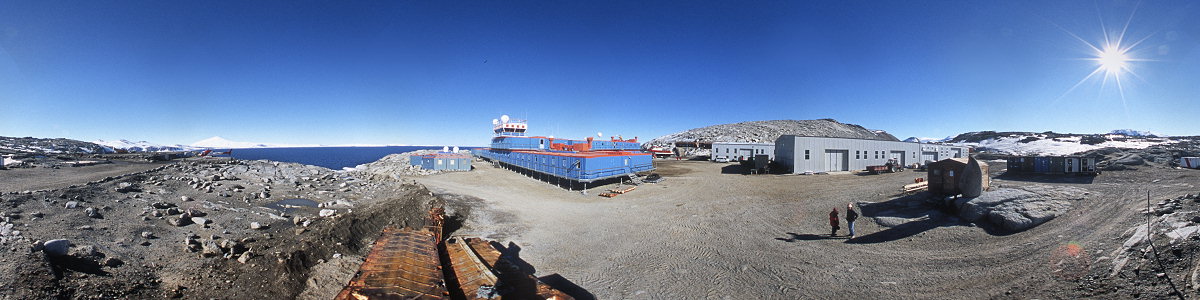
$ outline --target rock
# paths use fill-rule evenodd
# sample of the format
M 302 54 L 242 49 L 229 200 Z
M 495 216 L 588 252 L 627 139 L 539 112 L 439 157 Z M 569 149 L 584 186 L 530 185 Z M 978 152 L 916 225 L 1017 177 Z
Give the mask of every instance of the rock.
M 330 209 L 322 209 L 321 211 L 320 209 L 319 216 L 322 217 L 328 217 L 332 216 L 336 214 L 336 210 Z
M 270 198 L 270 193 L 266 191 L 263 191 L 259 193 L 260 198 Z
M 93 227 L 90 225 L 83 225 L 76 228 L 79 230 L 93 230 Z
M 68 209 L 71 209 L 76 208 L 79 206 L 79 202 L 75 201 L 69 201 L 65 203 L 64 207 Z
M 69 254 L 71 256 L 79 258 L 88 258 L 92 257 L 99 256 L 99 252 L 97 251 L 95 246 L 89 245 L 74 247 L 70 249 Z
M 34 212 L 29 215 L 34 218 L 41 218 L 45 215 L 41 212 Z
M 186 214 L 191 217 L 203 217 L 207 215 L 207 214 L 201 211 L 194 209 L 190 209 L 190 208 L 186 210 Z
M 110 267 L 118 267 L 124 264 L 125 263 L 121 260 L 114 257 L 107 257 L 103 262 L 104 265 Z
M 182 214 L 182 211 L 177 208 L 173 207 L 166 209 L 166 214 L 169 215 L 178 215 Z
M 178 227 L 189 225 L 192 222 L 190 218 L 187 218 L 182 215 L 180 215 L 176 217 L 169 217 L 167 218 L 167 222 L 172 225 Z
M 147 231 L 146 231 L 144 231 L 140 234 L 142 238 L 147 239 L 153 239 L 157 237 L 151 232 Z
M 1126 166 L 1133 165 L 1144 165 L 1145 161 L 1140 155 L 1136 154 L 1127 154 L 1122 157 L 1117 159 L 1113 164 L 1128 165 Z
M 191 217 L 190 219 L 193 223 L 201 225 L 205 225 L 209 223 L 209 220 L 205 218 L 201 217 Z
M 202 256 L 207 257 L 219 256 L 223 255 L 222 249 L 218 246 L 216 242 L 212 240 L 207 240 L 202 242 L 201 243 L 201 252 Z
M 123 182 L 118 184 L 118 186 L 114 189 L 118 192 L 124 193 L 131 192 L 136 190 L 132 183 L 127 182 Z
M 181 196 L 181 201 L 187 202 L 192 201 L 194 201 L 194 199 L 188 196 Z
M 295 216 L 292 221 L 294 225 L 300 225 L 309 219 L 305 218 L 307 217 L 299 216 Z
M 42 247 L 42 251 L 51 256 L 66 256 L 67 252 L 71 250 L 71 240 L 59 239 L 57 240 L 50 240 L 43 242 Z
M 259 230 L 259 229 L 263 229 L 266 227 L 264 226 L 258 222 L 251 222 L 250 225 L 250 229 Z
M 249 259 L 253 257 L 253 253 L 249 250 L 241 254 L 237 260 L 238 262 L 243 264 L 248 263 Z
M 162 202 L 156 202 L 151 204 L 152 207 L 156 209 L 167 209 L 171 208 L 176 207 L 176 205 L 172 203 Z
M 959 216 L 967 221 L 974 222 L 985 220 L 1009 230 L 1016 231 L 1022 231 L 1050 220 L 1069 209 L 1071 203 L 1056 199 L 1051 195 L 1045 195 L 1024 190 L 1000 188 L 982 194 L 978 197 L 959 202 Z
M 98 210 L 92 207 L 89 207 L 85 209 L 85 213 L 88 217 L 93 218 L 102 218 L 101 214 L 98 211 Z
M 164 215 L 161 211 L 155 210 L 155 211 L 150 212 L 151 216 L 158 218 L 156 217 L 161 217 Z

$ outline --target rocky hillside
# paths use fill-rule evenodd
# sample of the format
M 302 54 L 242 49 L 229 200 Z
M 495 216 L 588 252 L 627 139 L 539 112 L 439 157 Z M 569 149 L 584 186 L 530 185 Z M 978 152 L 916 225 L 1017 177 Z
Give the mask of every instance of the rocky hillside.
M 113 153 L 112 149 L 98 144 L 63 138 L 43 138 L 21 137 L 4 137 L 0 136 L 0 152 L 13 153 L 53 153 L 57 154 L 64 153 Z
M 715 125 L 692 129 L 656 138 L 650 141 L 650 145 L 668 145 L 678 142 L 691 142 L 695 141 L 710 142 L 751 142 L 774 143 L 777 138 L 783 135 L 793 135 L 869 139 L 893 141 L 899 140 L 885 131 L 868 129 L 858 125 L 841 123 L 831 119 L 820 119 L 818 120 L 782 120 L 756 121 Z

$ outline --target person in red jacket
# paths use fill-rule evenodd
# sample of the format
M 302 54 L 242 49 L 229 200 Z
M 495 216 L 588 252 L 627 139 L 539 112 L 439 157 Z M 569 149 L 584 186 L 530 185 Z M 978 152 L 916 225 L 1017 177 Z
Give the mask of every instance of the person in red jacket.
M 829 214 L 829 217 L 830 225 L 832 229 L 830 237 L 836 236 L 836 232 L 840 229 L 839 226 L 839 222 L 838 211 L 835 207 Z

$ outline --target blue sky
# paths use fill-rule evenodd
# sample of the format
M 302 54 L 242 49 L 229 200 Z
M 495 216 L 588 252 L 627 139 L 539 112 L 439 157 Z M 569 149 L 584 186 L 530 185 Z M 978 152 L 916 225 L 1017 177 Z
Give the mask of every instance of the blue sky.
M 317 2 L 219 1 L 0 1 L 0 136 L 72 137 L 83 140 L 126 138 L 168 144 L 189 143 L 216 135 L 239 141 L 300 144 L 422 144 L 485 145 L 490 135 L 490 120 L 504 113 L 529 120 L 532 134 L 577 138 L 595 134 L 652 137 L 707 125 L 757 120 L 830 118 L 890 132 L 899 137 L 938 137 L 980 130 L 1098 133 L 1125 127 L 1177 135 L 1200 135 L 1200 100 L 1200 7 L 1189 1 L 947 1 L 940 2 L 856 1 L 655 2 L 561 1 L 530 2 L 362 1 Z M 1124 45 L 1145 39 L 1130 51 L 1132 72 L 1122 76 L 1123 97 L 1114 80 L 1094 78 L 1070 89 L 1097 67 L 1092 49 L 1072 35 L 1102 46 L 1106 32 L 1115 38 L 1129 19 Z

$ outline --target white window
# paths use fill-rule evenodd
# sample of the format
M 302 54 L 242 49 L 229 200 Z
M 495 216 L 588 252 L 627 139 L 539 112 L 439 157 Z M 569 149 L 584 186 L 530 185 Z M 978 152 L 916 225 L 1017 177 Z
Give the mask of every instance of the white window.
M 442 159 L 437 159 L 436 162 L 437 165 L 442 165 L 443 163 Z

